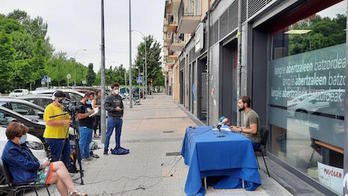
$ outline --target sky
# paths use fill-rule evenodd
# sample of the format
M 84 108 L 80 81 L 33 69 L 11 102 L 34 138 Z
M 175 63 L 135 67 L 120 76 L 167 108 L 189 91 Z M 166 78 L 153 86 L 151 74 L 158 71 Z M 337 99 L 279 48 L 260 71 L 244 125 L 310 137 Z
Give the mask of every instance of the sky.
M 72 57 L 84 64 L 93 63 L 95 72 L 100 69 L 101 61 L 101 54 L 100 50 L 101 40 L 101 0 L 0 0 L 0 13 L 7 14 L 15 9 L 25 10 L 31 17 L 41 16 L 44 21 L 48 23 L 48 37 L 56 52 L 66 52 L 68 57 Z M 105 14 L 105 37 L 106 67 L 123 65 L 129 68 L 129 0 L 104 0 Z M 132 0 L 132 30 L 136 30 L 141 32 L 145 35 L 153 35 L 156 40 L 162 44 L 163 30 L 164 4 L 166 0 Z M 142 34 L 133 31 L 132 36 L 132 59 L 135 59 L 137 51 L 137 46 L 142 40 Z

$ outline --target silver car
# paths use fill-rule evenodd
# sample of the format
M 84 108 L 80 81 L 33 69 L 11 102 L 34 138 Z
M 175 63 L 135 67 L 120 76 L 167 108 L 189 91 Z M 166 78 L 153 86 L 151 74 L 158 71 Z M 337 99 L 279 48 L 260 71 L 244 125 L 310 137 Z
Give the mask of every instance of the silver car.
M 26 143 L 29 148 L 34 155 L 38 160 L 42 160 L 47 159 L 47 154 L 45 150 L 44 145 L 41 141 L 40 139 L 35 136 L 28 133 L 27 134 L 27 141 Z M 6 127 L 0 126 L 0 155 L 1 157 L 4 148 L 8 140 L 5 133 L 6 129 Z

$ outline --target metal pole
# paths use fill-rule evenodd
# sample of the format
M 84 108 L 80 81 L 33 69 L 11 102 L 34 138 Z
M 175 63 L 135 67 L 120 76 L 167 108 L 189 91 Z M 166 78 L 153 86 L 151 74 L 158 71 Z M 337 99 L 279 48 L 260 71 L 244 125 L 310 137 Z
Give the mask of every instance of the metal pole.
M 144 75 L 145 79 L 145 93 L 147 95 L 148 88 L 147 85 L 147 48 L 146 37 L 144 37 L 145 43 L 145 77 Z M 145 94 L 144 96 L 144 98 L 146 98 Z
M 130 108 L 134 107 L 133 106 L 133 102 L 132 104 L 133 99 L 132 90 L 132 44 L 131 31 L 132 33 L 131 26 L 131 0 L 129 0 L 129 84 L 130 88 L 129 86 L 130 94 L 129 92 L 130 104 Z
M 127 74 L 125 69 L 124 78 L 125 82 L 125 86 L 127 86 L 127 78 L 126 80 L 127 77 L 126 76 Z
M 208 40 L 207 38 L 207 77 L 206 81 L 207 83 L 207 96 L 206 94 L 207 102 L 207 112 L 206 116 L 207 120 L 207 125 L 211 124 L 210 123 L 210 103 L 209 105 L 210 98 L 209 100 L 210 94 L 210 63 L 211 65 L 210 60 L 210 20 L 211 6 L 210 8 L 211 1 L 209 0 L 208 3 L 208 24 L 206 28 Z M 185 96 L 184 94 L 183 96 Z
M 75 62 L 74 62 L 74 86 L 76 87 L 76 59 L 75 59 Z M 76 57 L 75 57 L 76 58 Z
M 241 50 L 242 48 L 242 21 L 241 16 L 242 7 L 241 9 L 242 4 L 241 0 L 239 0 L 238 3 L 238 30 L 237 34 L 238 44 L 238 62 L 237 66 L 239 69 L 239 77 L 237 89 L 237 98 L 238 100 L 241 95 L 242 91 L 242 74 L 243 68 L 241 60 L 242 54 Z M 241 112 L 238 112 L 237 115 L 237 119 L 238 125 L 241 125 Z M 236 107 L 238 106 L 233 106 Z
M 140 86 L 138 84 L 138 89 L 139 101 L 141 100 L 140 93 Z M 140 77 L 140 66 L 138 69 L 138 77 Z
M 106 134 L 106 119 L 105 102 L 105 58 L 105 42 L 104 23 L 104 0 L 101 0 L 101 132 L 102 136 L 101 140 L 103 144 L 104 143 Z
M 143 99 L 145 99 L 145 95 L 144 86 L 144 80 L 145 82 L 144 77 L 145 77 L 144 74 L 144 69 L 145 65 L 143 63 L 142 76 L 142 89 Z

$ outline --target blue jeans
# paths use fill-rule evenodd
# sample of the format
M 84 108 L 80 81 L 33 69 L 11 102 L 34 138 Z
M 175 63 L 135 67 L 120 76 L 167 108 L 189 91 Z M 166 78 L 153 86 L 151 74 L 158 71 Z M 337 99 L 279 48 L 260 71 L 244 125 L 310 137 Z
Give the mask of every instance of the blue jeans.
M 93 130 L 87 127 L 79 127 L 80 135 L 79 148 L 80 146 L 81 159 L 84 159 L 89 158 L 90 154 L 90 144 L 92 141 Z
M 51 151 L 52 157 L 52 162 L 61 160 L 65 165 L 68 169 L 70 165 L 70 143 L 68 139 L 64 142 L 64 139 L 52 139 L 46 138 L 45 140 L 49 146 Z M 62 152 L 62 156 L 60 156 L 61 154 Z M 63 152 L 62 150 L 63 147 Z
M 113 133 L 113 130 L 116 129 L 115 139 L 116 145 L 116 149 L 120 148 L 120 143 L 121 133 L 123 121 L 122 119 L 109 116 L 108 119 L 107 124 L 107 128 L 106 137 L 104 145 L 104 151 L 108 151 L 109 147 L 110 138 Z

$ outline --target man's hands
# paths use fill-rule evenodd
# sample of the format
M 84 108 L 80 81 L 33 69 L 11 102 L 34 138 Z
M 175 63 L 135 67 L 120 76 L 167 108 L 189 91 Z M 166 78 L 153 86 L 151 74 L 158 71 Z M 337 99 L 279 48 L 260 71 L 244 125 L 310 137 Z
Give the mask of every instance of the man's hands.
M 118 105 L 116 108 L 116 111 L 121 111 L 122 110 Z
M 63 120 L 51 120 L 46 122 L 47 125 L 57 127 L 64 126 L 68 126 L 70 125 L 72 121 L 70 119 L 67 119 Z
M 235 126 L 230 126 L 230 129 L 235 132 L 241 132 L 241 127 Z
M 73 122 L 69 119 L 67 120 L 62 120 L 63 125 L 66 126 L 71 126 L 69 125 Z

